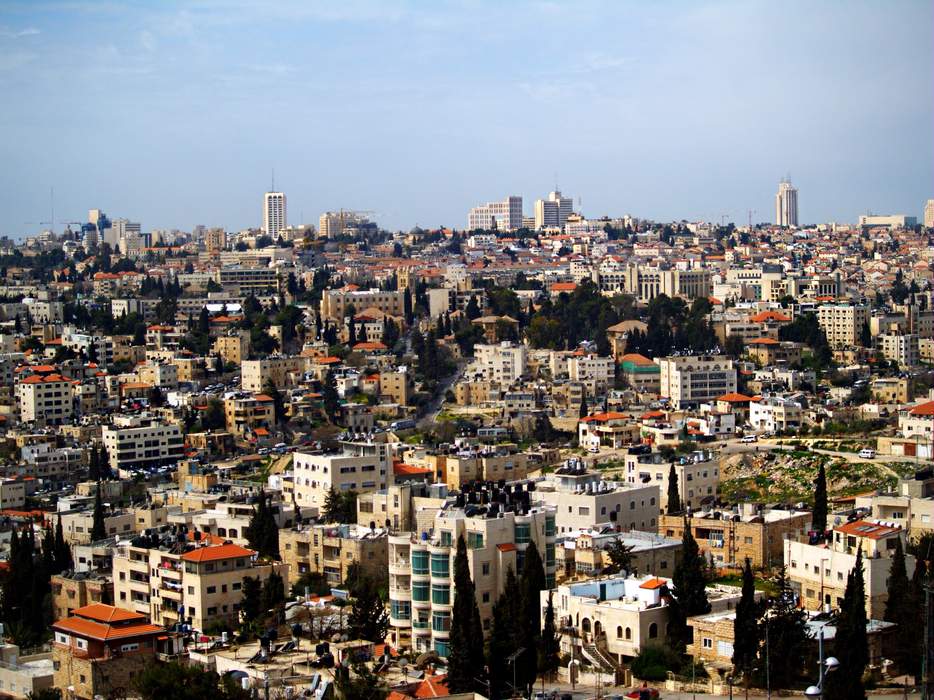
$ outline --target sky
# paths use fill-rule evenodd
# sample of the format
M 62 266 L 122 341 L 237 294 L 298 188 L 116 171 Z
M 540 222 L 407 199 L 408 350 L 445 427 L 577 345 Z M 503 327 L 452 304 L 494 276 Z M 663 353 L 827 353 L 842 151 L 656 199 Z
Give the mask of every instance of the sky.
M 465 226 L 468 207 L 513 194 L 524 196 L 526 213 L 557 184 L 586 217 L 629 215 L 663 221 L 686 220 L 771 221 L 778 181 L 788 175 L 799 190 L 800 222 L 852 221 L 865 212 L 921 215 L 923 202 L 934 197 L 934 9 L 931 0 L 676 2 L 512 0 L 508 2 L 401 0 L 205 0 L 188 2 L 2 0 L 0 15 L 0 235 L 20 236 L 45 229 L 54 187 L 56 221 L 85 221 L 90 207 L 143 223 L 143 230 L 216 226 L 237 230 L 261 225 L 262 194 L 274 184 L 287 194 L 289 223 L 316 222 L 321 212 L 338 208 L 368 210 L 384 228 Z

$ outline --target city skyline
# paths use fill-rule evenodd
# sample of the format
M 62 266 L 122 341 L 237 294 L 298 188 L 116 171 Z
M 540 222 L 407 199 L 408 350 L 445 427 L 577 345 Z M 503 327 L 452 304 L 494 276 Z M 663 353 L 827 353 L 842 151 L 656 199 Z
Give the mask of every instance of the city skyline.
M 56 221 L 79 220 L 93 206 L 154 228 L 191 230 L 197 223 L 235 230 L 262 226 L 258 202 L 275 167 L 278 189 L 288 194 L 293 223 L 315 223 L 322 212 L 343 208 L 373 210 L 373 219 L 389 229 L 463 225 L 469 207 L 516 193 L 530 203 L 558 185 L 588 217 L 628 214 L 658 220 L 734 220 L 772 221 L 776 184 L 786 172 L 805 195 L 799 223 L 852 222 L 868 211 L 917 216 L 934 191 L 934 101 L 930 100 L 933 8 L 919 1 L 884 7 L 863 3 L 730 6 L 711 4 L 666 6 L 540 3 L 421 6 L 408 3 L 348 3 L 338 8 L 285 3 L 274 8 L 244 1 L 193 6 L 167 4 L 141 12 L 126 4 L 6 3 L 0 12 L 0 87 L 11 97 L 0 123 L 7 138 L 0 152 L 6 165 L 0 183 L 0 234 L 20 236 L 41 230 L 50 213 L 49 189 L 54 186 Z M 877 37 L 896 35 L 901 39 L 857 54 L 843 46 L 877 46 Z M 283 146 L 274 157 L 262 140 L 270 130 Z M 840 37 L 839 51 L 828 51 L 825 37 Z

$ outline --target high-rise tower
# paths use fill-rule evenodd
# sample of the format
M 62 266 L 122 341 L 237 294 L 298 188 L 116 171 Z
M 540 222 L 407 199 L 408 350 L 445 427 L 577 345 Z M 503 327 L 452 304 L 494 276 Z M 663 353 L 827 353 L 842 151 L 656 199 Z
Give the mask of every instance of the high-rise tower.
M 776 195 L 776 214 L 775 221 L 776 225 L 784 227 L 798 227 L 798 190 L 794 188 L 787 178 L 780 183 L 778 191 Z
M 264 196 L 263 221 L 262 229 L 265 234 L 273 238 L 278 237 L 280 231 L 287 227 L 286 196 L 281 192 L 266 192 Z

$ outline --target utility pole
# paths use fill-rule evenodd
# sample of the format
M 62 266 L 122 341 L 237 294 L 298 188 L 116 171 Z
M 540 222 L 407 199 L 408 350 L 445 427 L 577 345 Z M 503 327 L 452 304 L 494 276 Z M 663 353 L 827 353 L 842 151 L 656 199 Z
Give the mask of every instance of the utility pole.
M 931 589 L 929 581 L 925 581 L 924 588 L 925 593 L 924 606 L 924 627 L 923 644 L 922 667 L 922 683 L 921 700 L 930 700 L 931 694 L 931 689 L 929 680 L 930 672 L 931 638 Z

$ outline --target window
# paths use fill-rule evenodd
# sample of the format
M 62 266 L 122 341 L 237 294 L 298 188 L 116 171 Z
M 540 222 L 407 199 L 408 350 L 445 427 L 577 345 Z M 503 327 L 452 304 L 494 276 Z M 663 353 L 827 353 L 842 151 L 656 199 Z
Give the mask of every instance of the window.
M 489 603 L 490 601 L 490 593 L 487 591 L 482 593 L 482 602 L 485 603 Z
M 407 601 L 400 601 L 390 600 L 391 610 L 391 617 L 400 620 L 409 620 L 411 615 L 410 603 Z
M 241 590 L 242 584 L 239 582 L 234 582 L 231 587 L 233 591 L 237 591 Z
M 205 589 L 207 594 L 212 594 L 216 593 L 216 586 L 209 586 Z
M 531 541 L 530 525 L 527 523 L 516 523 L 514 530 L 514 540 L 515 544 L 526 544 Z
M 623 636 L 623 629 L 621 626 L 617 626 L 616 631 L 616 635 L 617 639 L 621 639 Z
M 432 584 L 431 591 L 432 603 L 446 605 L 450 604 L 450 586 L 444 585 Z
M 745 537 L 744 538 L 744 543 L 747 544 L 753 544 L 753 537 L 747 536 Z
M 441 531 L 440 536 L 440 540 L 441 546 L 448 547 L 452 546 L 452 533 L 449 531 Z
M 130 644 L 125 644 L 120 647 L 120 651 L 123 652 L 135 651 L 139 649 L 139 643 L 132 643 Z
M 481 566 L 481 569 L 482 575 L 486 576 L 490 574 L 490 563 L 488 562 L 483 562 Z
M 433 611 L 432 616 L 432 627 L 433 631 L 446 632 L 450 630 L 450 613 L 446 611 Z
M 706 637 L 702 639 L 702 645 L 704 649 L 711 649 L 713 648 L 712 639 Z
M 429 556 L 428 552 L 422 551 L 413 551 L 411 554 L 411 565 L 412 573 L 416 575 L 427 575 L 429 572 Z
M 657 623 L 654 622 L 649 625 L 649 633 L 648 635 L 650 639 L 654 639 L 658 637 L 658 628 Z
M 413 581 L 411 585 L 411 596 L 413 601 L 420 602 L 427 602 L 429 599 L 429 584 L 425 581 Z
M 632 632 L 631 628 L 627 627 L 625 630 L 625 639 L 627 640 L 631 640 L 632 638 Z
M 434 577 L 449 578 L 449 572 L 450 560 L 447 554 L 433 554 L 431 556 L 431 575 Z
M 482 549 L 484 545 L 484 540 L 483 533 L 477 532 L 468 532 L 466 543 L 468 548 L 473 549 Z

